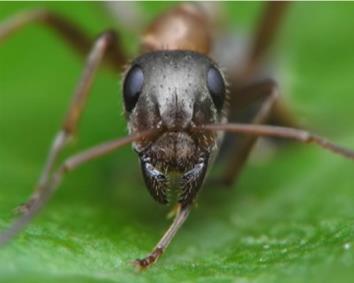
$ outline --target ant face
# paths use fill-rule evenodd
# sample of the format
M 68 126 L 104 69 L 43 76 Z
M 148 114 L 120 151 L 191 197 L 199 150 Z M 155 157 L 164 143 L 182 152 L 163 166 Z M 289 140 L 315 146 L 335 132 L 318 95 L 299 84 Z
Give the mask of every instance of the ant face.
M 222 122 L 225 116 L 225 81 L 221 71 L 208 57 L 189 51 L 161 51 L 142 55 L 134 61 L 125 76 L 123 87 L 124 104 L 130 132 L 133 133 L 156 127 L 161 128 L 161 135 L 152 141 L 144 141 L 134 144 L 134 148 L 139 154 L 146 183 L 153 196 L 162 203 L 167 203 L 166 191 L 170 186 L 170 173 L 174 172 L 183 177 L 197 166 L 199 172 L 193 172 L 193 180 L 193 185 L 189 184 L 188 191 L 197 191 L 203 180 L 210 155 L 214 153 L 217 146 L 217 135 L 209 133 L 194 135 L 191 130 L 195 126 L 199 126 L 205 124 Z M 195 193 L 189 192 L 186 197 L 189 201 Z M 188 188 L 182 188 L 181 194 Z M 181 182 L 178 187 L 186 185 Z

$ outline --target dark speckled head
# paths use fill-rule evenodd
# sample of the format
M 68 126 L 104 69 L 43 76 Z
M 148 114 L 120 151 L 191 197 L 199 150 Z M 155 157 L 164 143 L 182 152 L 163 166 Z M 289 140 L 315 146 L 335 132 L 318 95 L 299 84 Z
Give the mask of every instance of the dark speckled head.
M 214 133 L 197 134 L 190 132 L 193 126 L 198 125 L 222 122 L 225 118 L 225 83 L 223 74 L 215 63 L 206 56 L 190 51 L 160 51 L 145 54 L 134 60 L 125 75 L 123 87 L 124 102 L 129 131 L 133 133 L 156 127 L 161 128 L 161 133 L 156 139 L 135 143 L 134 147 L 140 157 L 144 178 L 149 189 L 154 198 L 163 203 L 167 203 L 167 191 L 170 187 L 169 180 L 172 172 L 176 173 L 181 176 L 179 186 L 179 202 L 186 204 L 193 200 L 204 178 L 210 160 L 217 147 L 218 138 Z

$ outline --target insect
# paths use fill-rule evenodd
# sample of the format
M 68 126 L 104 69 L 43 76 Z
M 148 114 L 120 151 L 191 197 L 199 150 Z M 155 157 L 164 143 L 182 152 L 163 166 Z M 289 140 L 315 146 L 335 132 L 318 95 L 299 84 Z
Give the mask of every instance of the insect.
M 354 159 L 354 152 L 334 144 L 323 138 L 303 130 L 291 127 L 294 123 L 280 99 L 275 81 L 269 80 L 257 80 L 265 54 L 271 43 L 286 8 L 285 3 L 269 3 L 266 8 L 244 64 L 240 66 L 232 66 L 224 72 L 212 54 L 212 30 L 209 17 L 202 7 L 194 4 L 179 5 L 158 17 L 146 30 L 141 41 L 141 54 L 131 61 L 128 67 L 122 68 L 128 61 L 114 31 L 103 32 L 94 43 L 78 28 L 64 18 L 46 11 L 33 11 L 20 14 L 0 25 L 0 41 L 5 39 L 23 26 L 36 21 L 49 26 L 57 32 L 73 47 L 82 53 L 89 53 L 87 62 L 62 127 L 57 134 L 50 149 L 48 157 L 35 191 L 28 201 L 20 207 L 22 214 L 9 228 L 0 235 L 0 244 L 4 244 L 25 227 L 55 192 L 64 176 L 86 162 L 109 153 L 131 142 L 141 164 L 142 174 L 147 188 L 152 197 L 161 204 L 171 203 L 170 196 L 175 192 L 178 196 L 175 217 L 171 225 L 151 253 L 135 262 L 138 267 L 145 268 L 155 263 L 163 253 L 187 218 L 199 194 L 208 171 L 212 165 L 222 144 L 224 132 L 242 134 L 243 138 L 231 142 L 229 158 L 222 181 L 231 184 L 240 172 L 258 136 L 278 137 L 292 139 L 305 143 L 313 143 L 348 158 Z M 130 135 L 123 138 L 105 143 L 70 157 L 57 167 L 57 159 L 74 134 L 88 97 L 91 84 L 98 67 L 102 62 L 119 71 L 124 69 L 123 90 L 124 109 Z M 279 126 L 265 125 L 270 118 L 275 119 Z M 244 117 L 238 117 L 239 113 L 245 113 Z M 240 120 L 244 123 L 233 123 Z

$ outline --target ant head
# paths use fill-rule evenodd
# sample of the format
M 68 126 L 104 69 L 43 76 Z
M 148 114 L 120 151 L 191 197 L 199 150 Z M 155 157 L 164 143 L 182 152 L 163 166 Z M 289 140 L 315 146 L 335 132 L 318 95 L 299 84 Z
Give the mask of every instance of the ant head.
M 136 132 L 159 126 L 168 131 L 188 131 L 189 126 L 220 122 L 225 113 L 226 85 L 223 74 L 215 63 L 205 56 L 191 51 L 159 51 L 142 55 L 132 62 L 131 66 L 125 74 L 123 86 L 123 93 L 126 116 L 128 120 L 128 125 L 131 132 Z
M 168 203 L 168 193 L 171 189 L 169 184 L 172 176 L 180 176 L 178 187 L 179 202 L 184 205 L 192 202 L 202 183 L 208 167 L 209 161 L 215 156 L 218 140 L 216 133 L 208 133 L 196 134 L 193 127 L 205 124 L 223 122 L 225 115 L 226 83 L 223 75 L 216 64 L 207 57 L 191 51 L 159 51 L 145 54 L 135 60 L 125 75 L 123 86 L 123 96 L 129 131 L 134 133 L 153 128 L 160 128 L 160 132 L 155 139 L 136 142 L 132 145 L 139 155 L 143 174 L 145 182 L 152 196 L 161 203 Z

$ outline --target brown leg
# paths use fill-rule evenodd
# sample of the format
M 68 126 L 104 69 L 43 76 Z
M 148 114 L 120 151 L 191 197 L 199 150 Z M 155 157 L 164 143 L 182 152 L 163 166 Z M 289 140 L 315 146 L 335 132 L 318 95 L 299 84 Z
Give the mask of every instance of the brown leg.
M 30 207 L 33 202 L 40 196 L 43 186 L 47 182 L 51 172 L 60 152 L 63 150 L 74 134 L 80 117 L 84 108 L 94 76 L 105 53 L 110 50 L 110 48 L 115 39 L 114 35 L 110 32 L 106 32 L 99 37 L 95 43 L 88 57 L 87 63 L 72 100 L 68 113 L 67 113 L 61 130 L 56 135 L 51 147 L 43 170 L 35 191 L 28 202 L 23 205 L 18 210 L 25 213 Z
M 183 224 L 188 217 L 192 207 L 190 205 L 182 208 L 180 207 L 171 225 L 157 244 L 151 253 L 142 259 L 137 259 L 134 263 L 136 267 L 140 270 L 144 269 L 150 266 L 155 263 L 164 252 L 176 234 L 179 229 Z
M 257 72 L 272 44 L 281 25 L 283 19 L 286 13 L 286 11 L 290 2 L 280 1 L 272 1 L 266 3 L 260 20 L 255 31 L 255 34 L 251 45 L 247 63 L 244 72 L 243 77 L 250 78 Z M 298 127 L 296 120 L 283 101 L 280 96 L 275 103 L 270 114 L 269 121 L 274 124 L 289 127 Z
M 244 103 L 243 107 L 251 104 L 259 100 L 264 101 L 251 121 L 250 124 L 261 124 L 266 122 L 271 112 L 272 108 L 278 97 L 278 90 L 276 85 L 273 81 L 270 80 L 255 84 L 241 90 L 239 96 L 243 95 L 245 98 L 242 102 Z M 240 137 L 240 141 L 236 144 L 234 142 L 234 147 L 228 155 L 231 156 L 229 160 L 227 160 L 225 170 L 219 181 L 225 185 L 232 185 L 239 175 L 257 139 L 255 136 L 246 136 Z M 241 99 L 239 105 L 238 107 L 242 107 Z
M 83 164 L 89 161 L 108 154 L 117 149 L 136 140 L 149 137 L 157 131 L 154 129 L 136 134 L 112 141 L 104 143 L 82 152 L 66 159 L 60 167 L 47 179 L 45 183 L 42 183 L 36 196 L 32 201 L 26 212 L 10 225 L 11 226 L 0 235 L 0 246 L 6 243 L 19 233 L 33 218 L 46 203 L 56 190 L 58 187 L 65 174 L 69 173 Z
M 250 123 L 255 124 L 262 124 L 268 121 L 275 124 L 290 127 L 297 127 L 296 121 L 279 96 L 273 81 L 266 81 L 262 83 L 251 83 L 251 86 L 244 86 L 250 83 L 259 70 L 276 34 L 280 26 L 281 20 L 285 13 L 288 3 L 284 2 L 268 2 L 265 5 L 261 19 L 257 26 L 246 61 L 245 67 L 240 73 L 234 72 L 231 76 L 231 115 L 230 120 L 238 119 L 234 117 L 245 108 L 250 106 L 260 98 L 262 98 L 264 102 L 259 109 Z M 241 171 L 255 143 L 257 138 L 253 136 L 244 136 L 238 143 L 234 143 L 234 149 L 230 154 L 231 158 L 227 163 L 224 174 L 219 181 L 223 184 L 230 185 L 234 183 Z
M 269 1 L 271 2 L 266 2 L 263 11 L 261 18 L 256 28 L 254 37 L 252 41 L 246 65 L 247 66 L 244 71 L 243 77 L 250 77 L 250 75 L 256 73 L 271 45 L 279 29 L 282 19 L 284 16 L 289 2 L 281 1 Z
M 246 57 L 245 64 L 241 71 L 235 71 L 240 68 L 233 68 L 236 70 L 231 70 L 231 82 L 232 86 L 231 91 L 231 108 L 234 112 L 238 111 L 238 106 L 244 99 L 244 95 L 240 94 L 240 90 L 246 85 L 254 82 L 254 78 L 259 77 L 266 56 L 282 23 L 282 19 L 284 18 L 289 2 L 273 1 L 264 4 L 264 6 L 261 17 L 257 25 Z M 269 121 L 273 124 L 291 127 L 298 127 L 296 120 L 285 104 L 283 100 L 279 97 L 275 103 L 269 116 Z
M 90 51 L 93 41 L 79 28 L 73 23 L 57 14 L 44 10 L 34 10 L 32 11 L 27 11 L 19 13 L 0 24 L 0 43 L 19 30 L 32 23 L 38 23 L 47 26 L 59 35 L 72 47 L 81 54 L 85 55 Z M 107 52 L 107 63 L 117 70 L 121 70 L 126 61 L 126 59 L 120 46 L 116 40 L 111 42 L 109 52 Z
M 319 146 L 324 149 L 336 154 L 340 155 L 345 158 L 354 160 L 354 151 L 350 149 L 341 146 L 330 141 L 323 137 L 314 134 L 304 130 L 284 127 L 263 125 L 246 124 L 236 123 L 227 123 L 223 124 L 211 124 L 199 127 L 195 129 L 196 131 L 201 130 L 220 131 L 224 131 L 234 133 L 240 133 L 244 134 L 258 137 L 260 136 L 289 139 L 308 144 L 314 144 Z

